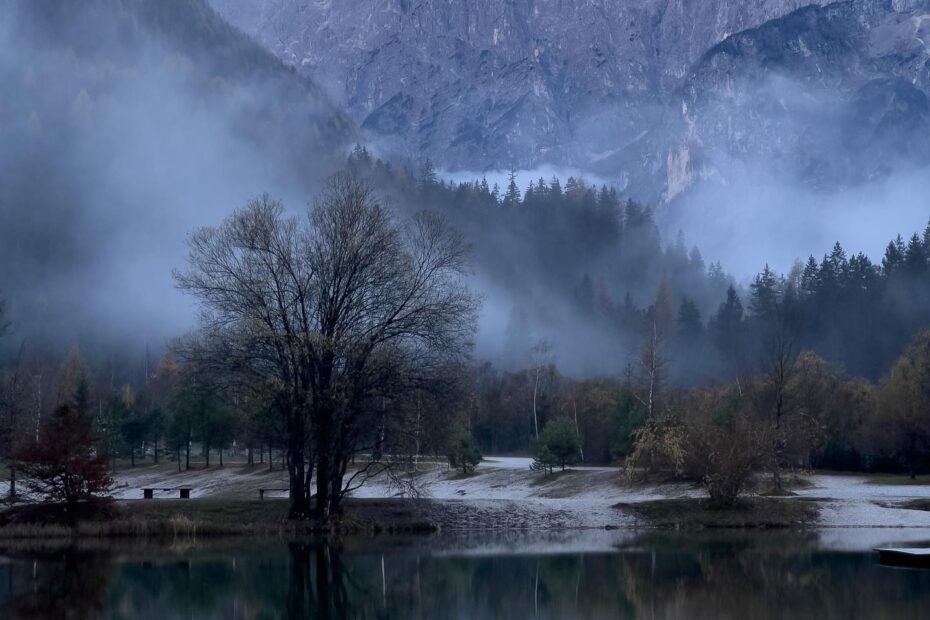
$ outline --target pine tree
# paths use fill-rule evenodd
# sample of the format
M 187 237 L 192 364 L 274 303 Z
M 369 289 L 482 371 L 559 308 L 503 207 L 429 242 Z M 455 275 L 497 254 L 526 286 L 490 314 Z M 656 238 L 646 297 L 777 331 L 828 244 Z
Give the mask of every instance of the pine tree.
M 508 185 L 506 192 L 503 199 L 503 207 L 515 207 L 519 205 L 521 201 L 520 192 L 516 179 L 516 173 L 515 169 L 511 168 Z
M 679 308 L 677 323 L 677 329 L 679 337 L 683 342 L 689 343 L 693 343 L 699 340 L 703 332 L 703 325 L 699 310 L 693 301 L 687 298 L 683 298 Z
M 753 316 L 764 320 L 773 318 L 776 314 L 779 297 L 779 280 L 774 271 L 766 264 L 762 273 L 756 276 L 750 287 L 751 292 L 750 301 L 750 311 Z
M 801 278 L 801 288 L 803 293 L 809 296 L 816 294 L 819 288 L 820 272 L 819 266 L 813 255 L 810 255 L 806 263 Z
M 927 254 L 921 238 L 915 232 L 909 240 L 904 254 L 903 267 L 907 274 L 914 277 L 918 277 L 923 276 L 927 269 Z
M 566 466 L 576 461 L 580 457 L 581 445 L 577 430 L 572 420 L 567 417 L 558 417 L 547 422 L 535 445 L 533 465 L 535 469 L 542 469 L 551 472 L 554 466 L 558 466 L 564 471 Z
M 705 264 L 700 251 L 697 246 L 693 246 L 689 254 L 688 261 L 689 259 L 689 266 L 692 271 L 697 274 L 703 274 L 705 270 Z
M 437 185 L 438 180 L 433 163 L 429 158 L 422 165 L 419 173 L 418 184 L 421 189 L 426 189 L 431 188 Z
M 730 286 L 727 290 L 726 300 L 721 304 L 711 321 L 711 330 L 714 343 L 725 362 L 731 366 L 732 370 L 738 372 L 743 340 L 743 316 L 744 312 L 742 303 L 734 287 Z
M 895 273 L 902 263 L 904 259 L 905 249 L 905 245 L 900 233 L 894 241 L 890 242 L 886 248 L 884 256 L 882 260 L 882 270 L 885 276 L 887 277 Z

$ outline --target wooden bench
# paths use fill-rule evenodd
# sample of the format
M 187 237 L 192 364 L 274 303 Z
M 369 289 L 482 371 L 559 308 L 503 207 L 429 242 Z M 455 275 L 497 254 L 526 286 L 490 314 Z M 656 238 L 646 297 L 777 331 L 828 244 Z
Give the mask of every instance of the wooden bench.
M 290 488 L 261 488 L 257 490 L 259 491 L 260 500 L 263 500 L 266 492 L 289 492 Z
M 179 495 L 180 499 L 190 499 L 190 493 L 192 489 L 191 487 L 177 487 L 175 488 L 143 488 L 143 495 L 144 499 L 154 499 L 154 491 L 168 492 L 175 491 L 179 491 Z

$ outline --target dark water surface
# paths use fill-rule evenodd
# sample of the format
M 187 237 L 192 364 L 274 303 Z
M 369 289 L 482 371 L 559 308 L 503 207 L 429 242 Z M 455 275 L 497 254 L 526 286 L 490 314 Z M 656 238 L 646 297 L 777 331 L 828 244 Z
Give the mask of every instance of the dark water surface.
M 388 539 L 347 541 L 338 545 L 309 542 L 258 541 L 206 544 L 176 543 L 170 546 L 70 547 L 46 551 L 9 548 L 0 550 L 0 618 L 215 619 L 340 618 L 646 618 L 650 619 L 771 618 L 885 618 L 898 620 L 930 617 L 930 571 L 881 567 L 871 547 L 880 544 L 920 544 L 930 540 L 930 532 L 907 530 L 847 530 L 821 533 L 720 532 L 704 534 L 605 532 Z

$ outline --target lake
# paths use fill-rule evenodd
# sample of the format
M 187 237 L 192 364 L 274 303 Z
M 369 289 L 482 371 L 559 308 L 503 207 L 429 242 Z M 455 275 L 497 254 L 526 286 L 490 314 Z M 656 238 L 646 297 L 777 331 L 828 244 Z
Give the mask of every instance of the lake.
M 0 617 L 31 619 L 58 618 L 157 619 L 396 618 L 558 618 L 562 619 L 641 618 L 657 619 L 766 618 L 926 618 L 930 607 L 930 571 L 897 569 L 879 565 L 871 547 L 884 544 L 921 544 L 930 540 L 930 531 L 874 529 L 812 532 L 757 532 L 725 531 L 698 533 L 607 531 L 486 534 L 345 541 L 337 545 L 313 541 L 254 541 L 199 544 L 187 541 L 152 548 L 128 543 L 104 547 L 75 546 L 51 550 L 4 549 L 0 558 Z

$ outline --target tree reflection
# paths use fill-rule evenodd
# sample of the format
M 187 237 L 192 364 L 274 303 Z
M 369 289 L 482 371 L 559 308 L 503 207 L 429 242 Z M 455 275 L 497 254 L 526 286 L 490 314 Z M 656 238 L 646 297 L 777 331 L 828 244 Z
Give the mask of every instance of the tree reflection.
M 290 563 L 290 581 L 287 597 L 287 617 L 292 619 L 309 618 L 317 618 L 324 620 L 347 617 L 349 610 L 349 598 L 347 588 L 347 577 L 339 550 L 327 544 L 309 544 L 300 542 L 290 544 L 288 548 Z
M 32 572 L 31 580 L 22 591 L 15 593 L 10 605 L 13 618 L 27 620 L 85 620 L 99 617 L 104 610 L 107 591 L 113 570 L 112 558 L 108 553 L 96 551 L 82 551 L 73 546 L 62 551 L 34 559 L 29 567 Z
M 8 598 L 0 590 L 0 617 L 137 620 L 259 620 L 360 618 L 523 617 L 582 619 L 786 618 L 867 617 L 921 618 L 930 601 L 930 571 L 896 571 L 879 566 L 871 553 L 824 551 L 810 534 L 742 534 L 730 531 L 716 535 L 654 533 L 622 542 L 623 548 L 597 553 L 489 554 L 436 550 L 428 539 L 417 545 L 384 545 L 384 541 L 260 543 L 181 550 L 154 549 L 115 564 L 108 554 L 82 552 L 76 548 L 10 563 Z M 379 543 L 385 551 L 371 549 Z

